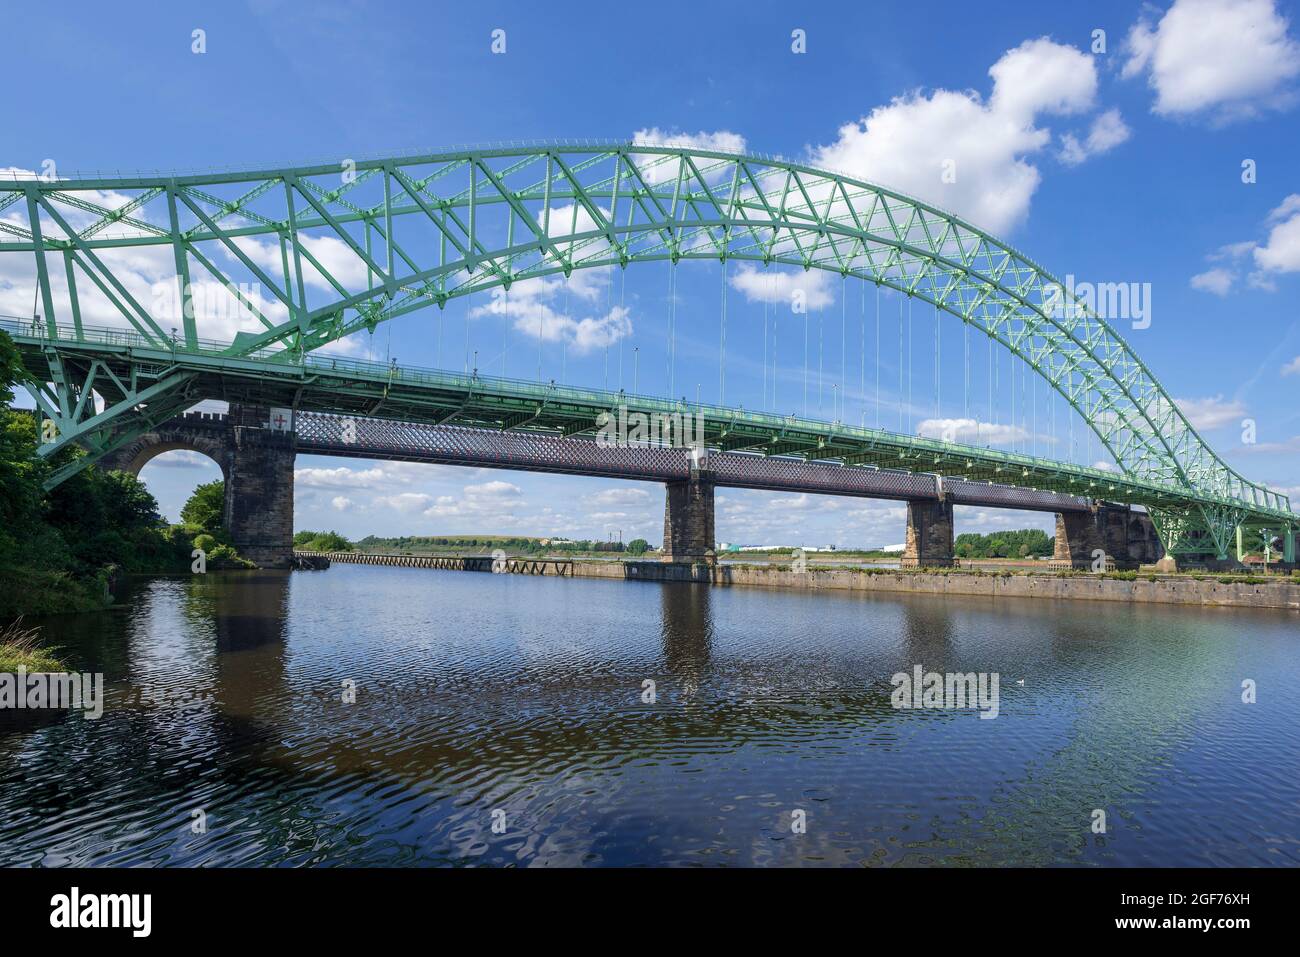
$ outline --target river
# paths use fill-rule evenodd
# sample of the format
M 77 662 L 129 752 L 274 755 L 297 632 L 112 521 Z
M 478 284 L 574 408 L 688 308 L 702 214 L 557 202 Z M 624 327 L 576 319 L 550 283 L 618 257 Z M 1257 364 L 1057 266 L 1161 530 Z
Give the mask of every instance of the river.
M 108 694 L 102 719 L 62 713 L 37 723 L 0 712 L 0 865 L 1152 865 L 1157 866 L 1300 864 L 1300 616 L 1293 613 L 1097 603 L 820 593 L 338 565 L 324 572 L 214 574 L 129 582 L 113 611 L 45 620 L 46 635 L 75 670 L 104 672 Z M 938 672 L 998 673 L 1000 702 L 994 720 L 973 709 L 893 708 L 891 676 L 918 666 Z M 1241 701 L 1245 679 L 1257 682 L 1257 702 Z M 1106 833 L 1094 833 L 1095 811 L 1105 811 Z

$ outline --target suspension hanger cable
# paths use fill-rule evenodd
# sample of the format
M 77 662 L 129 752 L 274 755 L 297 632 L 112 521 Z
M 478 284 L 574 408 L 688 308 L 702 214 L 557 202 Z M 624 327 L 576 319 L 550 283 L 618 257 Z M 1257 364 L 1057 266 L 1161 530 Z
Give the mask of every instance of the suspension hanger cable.
M 1026 382 L 1029 372 L 1027 359 L 1022 352 L 1020 359 L 1020 409 L 1022 444 L 1022 452 L 1029 455 L 1031 436 L 1027 428 L 1028 424 L 1028 419 L 1026 411 Z
M 900 294 L 899 301 L 899 356 L 898 373 L 899 377 L 898 394 L 898 405 L 899 419 L 898 430 L 900 434 L 904 432 L 904 371 L 905 367 L 904 356 L 904 301 Z
M 803 388 L 803 416 L 806 418 L 808 414 L 808 376 L 809 354 L 809 316 L 805 303 L 804 316 L 805 316 L 804 355 Z
M 994 350 L 993 381 L 994 389 L 997 393 L 999 399 L 1001 399 L 1000 384 L 1000 350 Z M 996 415 L 993 404 L 992 393 L 990 395 L 990 413 L 993 418 L 992 420 L 995 424 L 1000 422 L 1000 415 Z
M 670 261 L 668 280 L 669 312 L 669 323 L 667 349 L 667 371 L 668 397 L 673 399 L 675 392 L 675 294 L 676 261 Z
M 779 313 L 774 312 L 773 316 L 772 331 L 772 363 L 771 386 L 771 408 L 774 413 L 777 409 L 777 395 L 776 391 L 777 383 L 777 374 L 778 370 L 777 365 L 778 358 L 777 351 L 777 335 L 779 323 Z
M 1014 348 L 1011 352 L 1011 367 L 1009 372 L 1011 380 L 1011 451 L 1018 451 L 1018 445 L 1019 439 L 1015 433 L 1015 353 Z
M 970 376 L 970 351 L 969 324 L 963 320 L 963 345 L 964 367 L 963 384 L 963 425 L 969 422 Z
M 865 283 L 860 280 L 860 334 L 861 338 L 860 347 L 860 381 L 859 394 L 861 406 L 861 415 L 860 426 L 865 427 L 866 400 L 865 395 Z
M 841 375 L 838 398 L 842 409 L 843 405 L 846 381 L 846 275 L 842 272 L 841 293 L 842 314 L 841 359 Z M 834 421 L 842 420 L 842 414 L 834 416 Z
M 773 411 L 777 411 L 777 380 L 778 367 L 777 340 L 780 310 L 772 310 L 772 357 L 771 386 L 771 407 Z M 769 271 L 769 301 L 775 296 L 775 276 Z
M 823 408 L 824 386 L 824 313 L 819 312 L 819 338 L 818 342 L 819 348 L 818 389 L 818 413 L 821 414 Z
M 763 341 L 762 391 L 760 408 L 768 409 L 768 358 L 769 318 L 769 302 L 764 296 L 763 305 L 764 312 Z
M 720 271 L 722 279 L 721 302 L 721 317 L 720 324 L 721 330 L 719 380 L 719 405 L 725 405 L 725 370 L 727 319 L 727 262 L 724 256 Z
M 909 291 L 907 302 L 907 310 L 908 314 L 907 329 L 907 410 L 908 435 L 913 433 L 913 394 L 914 372 L 914 334 L 913 311 L 913 298 Z
M 941 354 L 942 344 L 939 310 L 936 302 L 934 306 L 935 336 L 936 341 L 935 364 L 935 419 L 939 420 L 941 413 Z
M 625 293 L 626 289 L 626 265 L 622 265 L 620 275 L 620 321 L 626 321 Z M 619 339 L 619 374 L 618 378 L 619 390 L 623 392 L 624 382 L 624 341 L 627 336 L 621 335 Z

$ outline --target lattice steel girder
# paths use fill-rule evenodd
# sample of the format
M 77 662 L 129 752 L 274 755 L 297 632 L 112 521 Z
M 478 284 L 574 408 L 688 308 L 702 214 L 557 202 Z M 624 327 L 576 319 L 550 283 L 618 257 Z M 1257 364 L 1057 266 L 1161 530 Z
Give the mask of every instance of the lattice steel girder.
M 164 345 L 168 325 L 184 326 L 184 345 L 195 346 L 205 317 L 194 317 L 191 270 L 238 291 L 240 280 L 256 283 L 258 296 L 234 295 L 253 330 L 241 332 L 228 353 L 247 357 L 271 352 L 285 362 L 363 328 L 455 297 L 577 269 L 681 259 L 741 259 L 834 271 L 894 288 L 939 306 L 1021 356 L 1080 413 L 1128 477 L 1266 508 L 1287 508 L 1284 498 L 1241 477 L 1213 452 L 1115 329 L 1076 300 L 1067 300 L 1060 283 L 1021 253 L 953 215 L 871 183 L 769 157 L 629 143 L 557 142 L 319 164 L 300 168 L 162 176 L 0 181 L 0 205 L 12 211 L 0 234 L 0 255 L 29 255 L 49 337 L 67 319 L 82 336 L 77 275 L 91 279 L 91 292 L 151 344 Z M 114 257 L 125 252 L 145 256 L 154 246 L 174 260 L 175 305 L 145 304 Z M 45 260 L 51 251 L 64 257 L 68 282 L 63 290 Z
M 185 399 L 213 398 L 369 416 L 380 402 L 386 419 L 554 435 L 593 433 L 602 414 L 620 407 L 654 416 L 700 416 L 707 447 L 718 448 L 724 436 L 768 437 L 763 453 L 965 478 L 970 480 L 1182 511 L 1203 507 L 1233 510 L 1238 519 L 1296 522 L 1290 510 L 1248 506 L 1171 483 L 1159 483 L 1024 455 L 839 424 L 594 390 L 315 356 L 296 363 L 228 354 L 226 344 L 200 342 L 195 346 L 153 347 L 144 338 L 120 331 L 85 328 L 82 340 L 50 340 L 19 325 L 0 321 L 0 327 L 13 335 L 34 382 L 49 382 L 55 356 L 64 368 L 95 364 L 102 374 L 137 389 L 153 389 L 171 377 L 184 377 Z M 150 402 L 134 394 L 99 415 L 88 461 L 157 423 L 160 407 L 174 414 L 170 393 Z M 51 409 L 49 398 L 42 397 L 47 415 Z M 89 427 L 70 420 L 73 430 Z
M 691 449 L 649 445 L 606 447 L 590 439 L 401 422 L 328 413 L 299 412 L 294 423 L 300 453 L 425 462 L 666 482 L 686 480 L 691 474 Z M 721 452 L 708 455 L 708 470 L 718 486 L 905 500 L 938 500 L 940 487 L 934 476 L 893 470 L 858 468 L 830 462 Z M 944 484 L 944 494 L 958 504 L 1055 512 L 1089 512 L 1093 502 L 1081 497 L 952 479 Z

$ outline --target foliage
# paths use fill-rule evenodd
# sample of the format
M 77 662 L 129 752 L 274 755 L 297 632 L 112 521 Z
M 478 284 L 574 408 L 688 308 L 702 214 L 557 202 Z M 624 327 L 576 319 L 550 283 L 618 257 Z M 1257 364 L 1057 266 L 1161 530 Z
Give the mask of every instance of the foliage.
M 219 479 L 198 486 L 181 510 L 181 518 L 184 523 L 197 526 L 209 534 L 217 534 L 221 531 L 224 505 L 224 481 Z
M 49 472 L 86 453 L 72 446 L 45 460 L 37 456 L 37 416 L 10 407 L 14 386 L 25 375 L 12 340 L 0 331 L 0 621 L 22 615 L 94 610 L 108 602 L 108 583 L 120 573 L 160 573 L 189 571 L 193 538 L 203 533 L 216 534 L 218 553 L 222 547 L 219 534 L 221 489 L 216 490 L 217 511 L 214 522 L 210 510 L 190 509 L 191 517 L 203 520 L 172 528 L 161 519 L 155 498 L 135 476 L 89 466 L 46 493 L 42 485 Z M 201 485 L 195 496 L 209 505 L 213 492 Z M 233 564 L 246 565 L 226 544 Z
M 293 540 L 293 548 L 309 551 L 338 552 L 353 551 L 353 545 L 350 541 L 335 531 L 321 532 L 304 530 L 295 534 Z
M 958 558 L 1028 558 L 1040 556 L 1051 556 L 1054 552 L 1054 538 L 1037 529 L 1002 531 L 983 535 L 976 533 L 963 533 L 954 539 L 954 556 Z
M 632 555 L 643 555 L 649 548 L 649 544 L 644 538 L 638 538 L 630 541 L 627 545 L 627 552 Z

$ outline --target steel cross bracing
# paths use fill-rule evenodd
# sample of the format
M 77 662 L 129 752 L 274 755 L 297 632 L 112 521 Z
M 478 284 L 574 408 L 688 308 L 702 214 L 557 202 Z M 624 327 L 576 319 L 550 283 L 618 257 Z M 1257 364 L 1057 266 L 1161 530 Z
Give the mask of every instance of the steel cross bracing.
M 1214 453 L 1120 335 L 1029 258 L 957 217 L 895 192 L 849 177 L 768 157 L 629 143 L 555 142 L 322 164 L 288 169 L 169 175 L 0 180 L 0 254 L 30 256 L 46 356 L 36 401 L 58 430 L 45 455 L 73 441 L 99 456 L 126 431 L 140 432 L 202 391 L 192 370 L 152 368 L 124 379 L 85 353 L 65 361 L 61 344 L 94 339 L 83 315 L 129 327 L 152 348 L 195 350 L 212 316 L 195 294 L 213 285 L 229 289 L 248 324 L 222 354 L 292 366 L 321 346 L 408 312 L 527 279 L 613 264 L 691 259 L 740 259 L 824 269 L 891 287 L 938 306 L 1023 358 L 1064 397 L 1098 436 L 1128 480 L 1181 491 L 1190 505 L 1152 513 L 1173 551 L 1184 538 L 1209 536 L 1224 554 L 1234 526 L 1260 513 L 1290 513 L 1285 497 L 1246 480 Z M 170 264 L 171 297 L 143 287 L 130 263 L 144 257 Z

